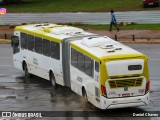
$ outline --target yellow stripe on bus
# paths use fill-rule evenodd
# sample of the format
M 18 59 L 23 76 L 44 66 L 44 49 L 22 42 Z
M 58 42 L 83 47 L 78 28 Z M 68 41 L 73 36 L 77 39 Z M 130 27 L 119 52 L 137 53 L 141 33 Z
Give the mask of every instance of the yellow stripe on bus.
M 62 40 L 57 38 L 55 38 L 51 36 L 49 36 L 44 32 L 40 30 L 35 30 L 33 31 L 24 29 L 24 27 L 22 26 L 18 27 L 17 28 L 16 26 L 15 31 L 25 32 L 24 33 L 33 35 L 34 36 L 40 37 L 45 39 L 50 40 L 55 42 L 62 43 Z
M 80 52 L 84 54 L 92 59 L 93 59 L 98 62 L 100 62 L 101 59 L 87 51 L 82 48 L 81 48 L 73 43 L 69 44 L 71 45 L 71 47 Z

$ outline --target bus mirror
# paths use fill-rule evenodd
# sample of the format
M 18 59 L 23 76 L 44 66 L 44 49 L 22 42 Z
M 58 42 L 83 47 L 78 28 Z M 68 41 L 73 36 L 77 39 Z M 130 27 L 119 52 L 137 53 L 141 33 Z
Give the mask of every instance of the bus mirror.
M 14 47 L 18 47 L 19 45 L 19 37 L 17 36 L 12 36 L 11 39 L 11 46 Z

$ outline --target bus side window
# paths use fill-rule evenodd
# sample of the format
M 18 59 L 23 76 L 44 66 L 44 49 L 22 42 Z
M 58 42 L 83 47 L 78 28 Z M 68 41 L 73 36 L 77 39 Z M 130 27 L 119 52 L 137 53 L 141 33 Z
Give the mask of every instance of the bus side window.
M 17 36 L 12 36 L 11 39 L 11 46 L 14 47 L 18 47 L 19 45 L 19 37 Z
M 22 33 L 20 34 L 21 38 L 21 48 L 26 49 L 27 49 L 27 41 L 28 35 L 26 33 Z
M 99 73 L 99 63 L 95 61 L 95 71 Z
M 93 65 L 94 66 L 93 62 L 94 63 L 92 59 L 86 56 L 85 57 L 85 73 L 91 77 L 93 77 L 93 67 L 94 69 Z
M 78 66 L 78 52 L 76 50 L 72 49 L 71 50 L 71 65 L 77 68 Z
M 42 38 L 38 37 L 35 37 L 35 51 L 40 54 L 42 54 Z
M 83 72 L 84 72 L 84 67 L 85 63 L 84 65 L 85 60 L 84 62 L 85 58 L 84 54 L 83 54 L 79 52 L 78 53 L 78 69 Z
M 55 42 L 51 41 L 51 50 L 50 48 L 51 52 L 50 50 L 51 57 L 56 59 L 59 60 L 60 58 L 60 44 Z
M 34 36 L 32 35 L 28 35 L 28 39 L 27 37 L 28 41 L 28 50 L 33 51 L 35 50 L 35 43 Z
M 50 41 L 45 39 L 43 39 L 43 52 L 42 50 L 43 54 L 44 55 L 49 57 L 50 55 Z

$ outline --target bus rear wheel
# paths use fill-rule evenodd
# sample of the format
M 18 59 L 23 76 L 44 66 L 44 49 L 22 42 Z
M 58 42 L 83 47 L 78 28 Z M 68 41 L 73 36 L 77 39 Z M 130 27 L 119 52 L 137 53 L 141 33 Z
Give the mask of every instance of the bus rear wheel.
M 83 100 L 83 104 L 84 110 L 86 110 L 90 109 L 90 104 L 88 100 L 87 93 L 84 87 L 82 89 L 82 94 L 84 99 Z
M 86 92 L 85 88 L 82 89 L 82 94 L 85 100 L 88 101 L 87 93 Z
M 31 75 L 28 71 L 27 64 L 25 62 L 24 67 L 25 77 L 28 78 L 32 77 L 31 76 Z
M 54 75 L 51 71 L 50 76 L 50 81 L 51 85 L 55 88 L 57 88 L 57 84 L 56 84 Z

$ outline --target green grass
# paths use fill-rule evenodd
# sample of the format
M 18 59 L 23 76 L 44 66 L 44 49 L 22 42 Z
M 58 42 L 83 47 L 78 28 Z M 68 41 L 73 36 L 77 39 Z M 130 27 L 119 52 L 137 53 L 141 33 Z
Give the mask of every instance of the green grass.
M 129 25 L 119 25 L 117 26 L 121 29 L 119 30 L 160 30 L 159 24 L 131 24 Z M 109 25 L 90 25 L 86 24 L 88 25 L 82 24 L 68 24 L 70 25 L 81 28 L 87 30 L 91 29 L 92 30 L 109 30 Z M 114 30 L 114 27 L 113 28 Z
M 142 0 L 21 0 L 24 1 L 20 4 L 12 4 L 4 6 L 3 7 L 6 7 L 8 12 L 107 12 L 113 9 L 116 11 L 123 11 L 140 10 L 160 10 L 160 7 L 144 8 L 146 9 L 144 9 L 142 4 Z M 0 6 L 1 7 L 3 6 Z

